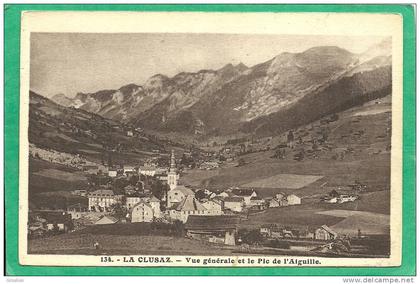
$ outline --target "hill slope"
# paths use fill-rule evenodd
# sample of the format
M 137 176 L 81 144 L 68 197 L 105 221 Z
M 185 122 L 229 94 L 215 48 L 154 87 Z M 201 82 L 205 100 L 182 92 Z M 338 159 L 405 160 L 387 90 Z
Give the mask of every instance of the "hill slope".
M 39 148 L 72 154 L 81 156 L 96 162 L 107 161 L 111 153 L 115 162 L 128 162 L 132 160 L 140 159 L 144 154 L 153 150 L 164 150 L 164 145 L 150 137 L 139 133 L 137 137 L 127 137 L 126 132 L 129 128 L 93 113 L 78 109 L 61 106 L 46 98 L 31 91 L 30 95 L 29 134 L 29 142 Z

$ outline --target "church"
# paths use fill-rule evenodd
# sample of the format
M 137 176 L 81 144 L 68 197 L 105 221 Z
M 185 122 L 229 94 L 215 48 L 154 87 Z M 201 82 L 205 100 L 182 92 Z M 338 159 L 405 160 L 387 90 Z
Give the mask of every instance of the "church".
M 174 151 L 172 150 L 171 154 L 170 169 L 169 169 L 167 182 L 169 187 L 169 190 L 167 194 L 166 203 L 167 201 L 166 207 L 169 208 L 173 207 L 174 205 L 178 204 L 191 195 L 194 196 L 194 192 L 190 189 L 182 185 L 178 185 L 179 175 L 177 172 L 175 157 Z

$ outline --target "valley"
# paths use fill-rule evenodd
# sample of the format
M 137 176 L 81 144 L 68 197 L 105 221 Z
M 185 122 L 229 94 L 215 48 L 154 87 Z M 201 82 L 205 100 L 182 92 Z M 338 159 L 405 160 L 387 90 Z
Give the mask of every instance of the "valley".
M 147 254 L 162 253 L 175 254 L 186 249 L 191 256 L 203 253 L 224 255 L 244 252 L 244 247 L 251 246 L 247 253 L 254 254 L 274 250 L 273 254 L 329 255 L 333 253 L 348 257 L 360 254 L 389 257 L 391 151 L 392 119 L 392 66 L 388 46 L 390 42 L 384 40 L 380 54 L 375 47 L 362 54 L 354 54 L 341 48 L 328 46 L 315 47 L 300 53 L 282 53 L 268 61 L 249 67 L 242 64 L 229 64 L 217 70 L 201 70 L 195 73 L 182 72 L 172 77 L 159 74 L 152 76 L 143 85 L 129 84 L 117 90 L 103 90 L 93 93 L 79 93 L 73 99 L 60 94 L 49 99 L 31 91 L 29 121 L 29 175 L 30 253 L 63 253 L 75 254 L 86 248 L 91 255 L 97 253 L 92 247 L 92 241 L 106 243 L 101 252 L 127 254 L 128 250 L 112 248 L 119 242 L 136 247 L 136 252 Z M 374 244 L 378 237 L 385 244 L 378 248 Z M 135 209 L 151 213 L 137 216 Z M 58 221 L 68 217 L 60 228 Z

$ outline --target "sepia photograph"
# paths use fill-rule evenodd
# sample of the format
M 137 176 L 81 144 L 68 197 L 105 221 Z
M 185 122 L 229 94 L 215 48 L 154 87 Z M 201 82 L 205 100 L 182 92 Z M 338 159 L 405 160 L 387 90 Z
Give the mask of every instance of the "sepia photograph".
M 401 45 L 399 16 L 374 15 L 368 30 L 351 33 L 350 17 L 316 14 L 306 19 L 277 14 L 271 19 L 297 23 L 296 29 L 271 27 L 270 32 L 260 32 L 245 29 L 247 19 L 258 27 L 259 14 L 235 23 L 239 16 L 228 14 L 216 16 L 232 24 L 223 28 L 222 23 L 208 29 L 194 28 L 195 15 L 181 14 L 129 15 L 125 18 L 143 23 L 154 16 L 163 28 L 154 30 L 135 29 L 125 30 L 112 29 L 100 32 L 97 28 L 108 16 L 81 15 L 80 27 L 71 30 L 65 24 L 59 32 L 49 28 L 41 29 L 40 23 L 47 24 L 49 13 L 28 12 L 22 54 L 26 67 L 22 72 L 26 86 L 21 88 L 21 103 L 26 109 L 20 116 L 28 125 L 21 129 L 21 153 L 20 224 L 19 239 L 21 264 L 81 265 L 86 257 L 88 265 L 185 266 L 373 266 L 399 266 L 401 255 L 401 113 Z M 168 27 L 177 15 L 186 21 L 178 29 Z M 333 33 L 326 30 L 339 19 L 344 20 Z M 97 23 L 94 28 L 82 27 L 84 19 Z M 210 15 L 199 18 L 204 22 L 215 23 Z M 67 21 L 70 17 L 53 15 L 52 19 Z M 370 23 L 370 18 L 361 16 L 360 25 Z M 118 18 L 107 18 L 116 25 Z M 385 22 L 388 26 L 373 30 Z M 261 31 L 268 28 L 262 23 Z

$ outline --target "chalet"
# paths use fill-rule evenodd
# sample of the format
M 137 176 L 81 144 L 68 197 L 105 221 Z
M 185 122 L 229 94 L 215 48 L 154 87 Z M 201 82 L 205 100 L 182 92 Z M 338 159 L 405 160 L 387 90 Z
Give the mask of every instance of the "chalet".
M 321 200 L 322 201 L 326 203 L 338 203 L 338 197 L 322 197 Z
M 97 174 L 99 169 L 97 165 L 84 165 L 82 168 L 83 171 L 89 174 Z
M 108 176 L 111 177 L 117 177 L 118 173 L 116 169 L 109 169 L 108 172 Z
M 274 224 L 268 224 L 260 227 L 260 233 L 265 237 L 271 239 L 272 239 L 295 238 L 298 234 L 296 230 L 292 230 L 287 228 L 283 228 L 278 226 Z
M 28 221 L 29 227 L 46 227 L 46 219 L 42 218 L 39 214 L 35 214 L 31 211 L 30 210 L 28 218 L 29 217 Z
M 323 225 L 315 230 L 315 234 L 314 235 L 315 239 L 320 240 L 333 240 L 337 238 L 338 234 L 327 226 L 328 225 Z
M 42 226 L 38 226 L 47 230 L 48 231 L 67 232 L 73 229 L 72 215 L 62 211 L 40 211 L 35 213 L 36 215 L 36 219 L 39 220 L 38 225 L 42 224 Z
M 276 198 L 272 198 L 268 200 L 269 204 L 269 207 L 272 208 L 280 207 L 281 205 L 280 206 L 280 201 Z
M 273 224 L 267 224 L 260 227 L 260 234 L 267 237 L 271 236 L 272 231 L 276 226 Z
M 28 236 L 31 238 L 38 238 L 44 236 L 47 232 L 48 230 L 42 227 L 36 227 L 30 226 L 28 229 Z
M 135 167 L 131 166 L 125 166 L 124 165 L 123 170 L 124 175 L 128 176 L 131 175 L 136 174 L 136 170 Z
M 183 222 L 183 223 L 187 222 L 188 216 L 193 215 L 209 215 L 208 212 L 207 208 L 202 205 L 193 195 L 189 195 L 184 199 L 178 203 L 173 204 L 172 208 L 169 208 L 168 213 L 169 211 L 169 217 L 173 220 L 179 220 Z
M 201 204 L 206 208 L 207 212 L 207 215 L 221 215 L 223 214 L 222 207 L 222 203 L 221 201 L 216 199 L 211 199 L 213 200 L 209 200 Z
M 151 177 L 155 176 L 156 172 L 156 167 L 152 167 L 144 166 L 139 168 L 139 174 L 146 176 L 151 176 Z
M 193 191 L 189 188 L 186 187 L 182 185 L 178 185 L 173 189 L 168 192 L 167 197 L 167 206 L 170 207 L 174 204 L 183 201 L 188 196 L 193 196 L 195 195 Z
M 226 154 L 230 154 L 231 152 L 231 148 L 230 147 L 226 147 L 222 149 L 221 152 Z
M 101 164 L 100 165 L 99 163 L 98 168 L 97 174 L 103 174 L 107 175 L 108 173 L 108 167 Z
M 237 189 L 233 189 L 232 192 L 233 196 L 243 198 L 245 207 L 246 206 L 250 206 L 252 197 L 257 197 L 257 193 L 254 190 L 250 189 L 243 189 L 235 188 Z
M 229 197 L 230 195 L 228 192 L 224 191 L 217 193 L 216 196 L 223 198 Z
M 240 212 L 242 211 L 245 204 L 244 198 L 242 197 L 238 197 L 234 196 L 236 197 L 226 197 L 224 200 L 224 209 L 228 209 L 235 212 Z
M 155 217 L 160 218 L 162 213 L 160 209 L 160 200 L 155 197 L 156 196 L 152 196 L 147 200 L 146 200 L 152 207 L 154 211 Z
M 280 192 L 276 194 L 275 197 L 276 199 L 280 201 L 281 200 L 285 199 L 287 195 L 283 192 Z
M 98 220 L 95 222 L 95 225 L 101 225 L 110 224 L 114 224 L 118 222 L 119 220 L 116 218 L 112 216 L 104 215 L 106 216 L 103 216 Z
M 225 216 L 189 216 L 185 225 L 186 233 L 188 237 L 201 240 L 228 245 L 235 245 L 236 234 L 239 226 L 240 220 L 239 216 Z
M 125 205 L 128 210 L 133 209 L 131 208 L 142 200 L 142 196 L 141 198 L 140 195 L 135 194 L 137 195 L 127 195 L 125 198 Z
M 88 194 L 89 206 L 88 204 L 89 211 L 93 211 L 102 212 L 109 211 L 110 207 L 111 206 L 116 203 L 118 198 L 115 196 L 113 191 L 108 189 L 99 189 Z
M 277 193 L 274 197 L 268 200 L 268 205 L 270 208 L 286 206 L 288 205 L 287 195 L 285 193 L 281 192 Z
M 298 196 L 294 194 L 291 194 L 287 196 L 287 205 L 300 205 L 301 203 L 301 198 Z
M 339 193 L 335 190 L 333 190 L 327 195 L 322 197 L 321 200 L 322 202 L 329 203 L 340 203 L 353 202 L 358 199 L 358 195 L 349 194 L 345 194 Z M 347 189 L 348 192 L 351 189 Z
M 342 194 L 344 195 L 340 195 L 340 197 L 338 199 L 338 203 L 354 202 L 354 201 L 358 199 L 358 196 L 354 195 L 350 195 Z
M 161 172 L 163 173 L 157 173 L 153 176 L 157 179 L 165 183 L 169 182 L 168 181 L 168 177 L 166 172 Z
M 78 204 L 69 205 L 67 208 L 67 213 L 71 215 L 72 219 L 80 219 L 84 213 L 88 211 L 88 208 L 86 204 L 76 203 Z
M 254 206 L 264 208 L 266 203 L 267 202 L 263 199 L 257 196 L 253 197 L 251 197 L 250 202 L 250 206 Z
M 216 193 L 212 192 L 211 191 L 208 195 L 209 200 L 210 199 L 214 199 L 213 198 L 217 197 Z
M 131 221 L 132 223 L 139 222 L 153 222 L 155 215 L 154 211 L 152 207 L 149 203 L 146 203 L 145 201 L 141 201 L 132 207 L 130 214 L 131 216 Z
M 101 212 L 95 212 L 89 211 L 91 212 L 84 212 L 80 213 L 80 218 L 76 219 L 73 219 L 74 228 L 77 230 L 79 230 L 85 228 L 86 226 L 93 225 L 101 218 L 105 215 Z
M 299 233 L 299 238 L 302 239 L 314 239 L 315 237 L 315 232 L 308 229 L 304 229 L 306 230 L 301 230 Z

